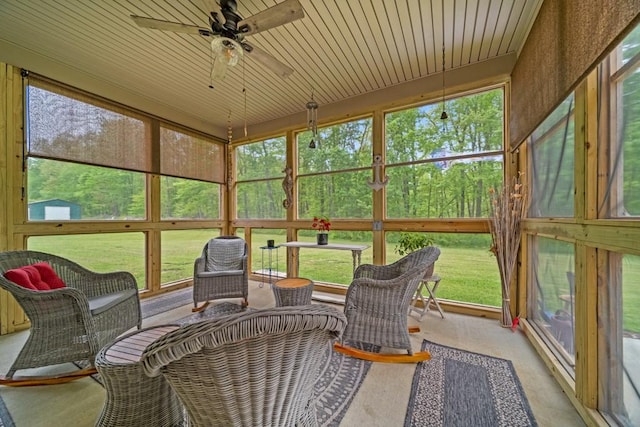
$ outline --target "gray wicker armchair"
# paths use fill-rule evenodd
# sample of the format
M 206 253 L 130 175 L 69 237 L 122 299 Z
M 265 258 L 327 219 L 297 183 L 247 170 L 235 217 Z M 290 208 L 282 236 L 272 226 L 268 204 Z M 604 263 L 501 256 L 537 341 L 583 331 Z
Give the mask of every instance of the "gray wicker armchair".
M 194 265 L 193 290 L 194 312 L 203 310 L 210 300 L 228 298 L 243 298 L 243 305 L 248 306 L 248 282 L 249 274 L 247 262 L 247 244 L 242 238 L 235 236 L 220 236 L 210 240 L 204 247 L 201 256 L 195 260 Z M 206 302 L 202 306 L 198 307 L 198 302 Z
M 331 343 L 340 336 L 346 324 L 346 317 L 333 307 L 320 305 L 296 306 L 291 306 L 240 313 L 221 318 L 188 325 L 167 334 L 154 342 L 144 351 L 141 362 L 147 375 L 154 376 L 162 374 L 182 401 L 188 413 L 190 426 L 316 426 L 314 383 L 328 364 Z
M 0 379 L 0 384 L 15 385 L 49 384 L 69 381 L 95 372 L 93 365 L 95 357 L 101 347 L 132 327 L 140 328 L 142 319 L 136 279 L 129 272 L 96 273 L 62 257 L 40 252 L 26 250 L 0 253 L 0 287 L 10 293 L 22 308 L 31 322 L 30 335 L 4 378 Z M 43 262 L 48 263 L 66 287 L 48 290 L 36 290 L 28 289 L 4 277 L 7 271 Z M 40 367 L 83 360 L 88 360 L 91 366 L 86 369 L 52 377 L 14 377 L 16 370 Z
M 414 362 L 430 359 L 429 352 L 413 353 L 408 332 L 418 332 L 419 328 L 409 330 L 407 318 L 409 305 L 426 270 L 438 259 L 440 251 L 437 247 L 429 246 L 416 251 L 389 265 L 379 265 L 363 264 L 356 269 L 353 280 L 347 291 L 345 302 L 345 314 L 349 321 L 342 340 L 368 343 L 391 348 L 407 349 L 408 355 L 372 353 L 336 344 L 335 349 L 352 356 L 375 361 L 398 362 Z

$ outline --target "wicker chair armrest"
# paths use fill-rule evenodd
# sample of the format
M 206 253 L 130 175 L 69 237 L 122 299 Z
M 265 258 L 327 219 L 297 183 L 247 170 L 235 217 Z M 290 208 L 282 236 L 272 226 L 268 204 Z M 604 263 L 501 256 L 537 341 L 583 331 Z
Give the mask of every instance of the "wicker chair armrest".
M 354 304 L 358 305 L 358 301 L 367 301 L 384 306 L 392 304 L 391 300 L 401 300 L 416 291 L 411 289 L 414 285 L 417 288 L 419 281 L 417 280 L 423 273 L 418 269 L 414 269 L 404 274 L 387 280 L 379 280 L 367 278 L 362 278 L 354 279 L 348 288 L 346 296 L 345 303 L 347 308 L 353 306 Z
M 205 257 L 203 256 L 199 256 L 201 257 L 196 258 L 194 262 L 194 277 L 201 273 L 205 271 L 206 261 Z
M 68 287 L 79 289 L 90 298 L 98 296 L 117 292 L 129 289 L 133 289 L 138 290 L 136 279 L 130 272 L 122 271 L 103 273 L 99 273 L 84 269 L 86 270 L 82 273 L 74 276 L 72 280 L 65 281 Z
M 244 255 L 242 261 L 242 270 L 244 271 L 245 275 L 248 275 L 248 263 L 247 265 L 248 260 L 248 256 L 246 255 Z
M 30 290 L 17 285 L 13 285 L 10 290 L 16 300 L 20 302 L 27 315 L 32 323 L 42 323 L 47 322 L 51 319 L 56 322 L 64 316 L 74 313 L 82 317 L 87 325 L 91 324 L 91 316 L 87 297 L 81 290 L 70 287 L 61 288 L 50 290 Z M 3 282 L 8 282 L 5 278 Z
M 393 269 L 386 265 L 360 264 L 362 265 L 358 266 L 354 273 L 354 279 L 365 278 L 377 280 L 386 280 L 391 279 L 397 276 L 397 273 Z
M 405 282 L 403 280 L 399 280 L 398 276 L 392 279 L 376 279 L 364 277 L 353 279 L 348 288 L 366 288 L 388 288 L 401 285 Z

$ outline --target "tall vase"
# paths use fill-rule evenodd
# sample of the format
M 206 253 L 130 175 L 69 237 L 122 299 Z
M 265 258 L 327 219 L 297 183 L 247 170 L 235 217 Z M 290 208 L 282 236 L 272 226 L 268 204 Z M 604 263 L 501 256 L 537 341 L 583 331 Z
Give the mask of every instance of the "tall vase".
M 321 232 L 317 234 L 317 244 L 320 245 L 327 245 L 328 243 L 328 233 L 325 232 Z

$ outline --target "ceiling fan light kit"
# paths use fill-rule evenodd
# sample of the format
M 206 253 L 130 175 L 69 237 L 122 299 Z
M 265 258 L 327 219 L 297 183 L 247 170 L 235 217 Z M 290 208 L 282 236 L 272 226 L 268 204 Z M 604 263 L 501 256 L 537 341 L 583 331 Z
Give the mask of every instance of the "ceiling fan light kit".
M 243 55 L 243 48 L 239 43 L 231 39 L 224 37 L 213 38 L 211 45 L 212 64 L 211 77 L 212 82 L 215 81 L 223 80 L 226 74 L 227 68 L 235 66 Z

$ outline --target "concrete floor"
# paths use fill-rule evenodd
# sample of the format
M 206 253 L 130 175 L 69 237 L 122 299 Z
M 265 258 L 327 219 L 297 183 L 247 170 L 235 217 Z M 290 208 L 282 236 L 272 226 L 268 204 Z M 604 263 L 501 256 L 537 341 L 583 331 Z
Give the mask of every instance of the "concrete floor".
M 437 312 L 429 311 L 420 322 L 412 314 L 410 324 L 420 325 L 421 332 L 412 336 L 414 350 L 419 351 L 423 338 L 441 344 L 511 360 L 521 381 L 539 426 L 581 426 L 585 425 L 561 389 L 556 383 L 523 334 L 500 327 L 498 321 L 447 313 L 443 320 Z M 105 399 L 105 390 L 91 378 L 85 378 L 67 384 L 22 388 L 0 387 L 0 395 L 5 402 L 17 427 L 93 426 L 99 414 Z M 415 365 L 374 363 L 343 420 L 340 426 L 403 426 Z M 0 372 L 6 372 L 27 336 L 27 331 L 0 337 Z M 262 308 L 274 306 L 274 300 L 269 285 L 259 287 L 257 282 L 251 282 L 249 301 L 251 307 Z M 144 320 L 143 327 L 167 323 L 191 314 L 190 306 L 184 306 Z

